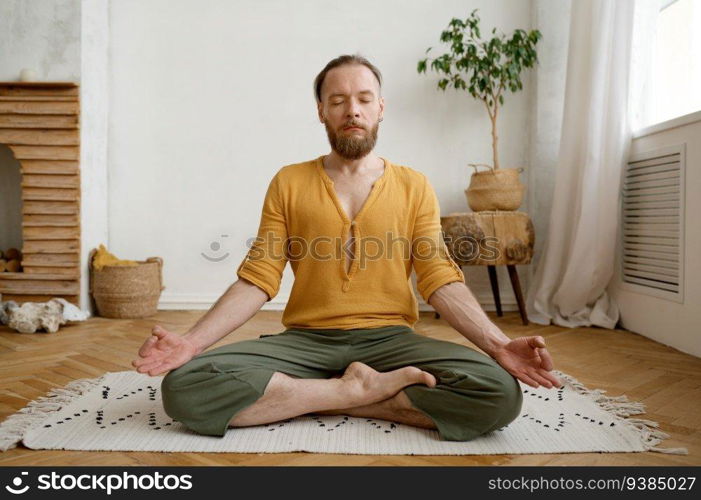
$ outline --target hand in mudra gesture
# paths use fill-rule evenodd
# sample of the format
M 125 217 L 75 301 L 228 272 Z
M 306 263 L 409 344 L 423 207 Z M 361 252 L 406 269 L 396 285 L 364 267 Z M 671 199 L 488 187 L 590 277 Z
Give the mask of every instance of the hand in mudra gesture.
M 190 360 L 198 353 L 196 347 L 186 338 L 178 334 L 168 331 L 157 325 L 152 330 L 152 334 L 143 344 L 138 352 L 139 358 L 131 362 L 139 373 L 147 373 L 151 376 L 155 376 L 174 369 L 184 364 Z
M 544 339 L 540 336 L 519 337 L 505 344 L 493 354 L 494 359 L 505 369 L 519 380 L 535 388 L 541 385 L 547 388 L 562 387 L 563 383 L 550 372 L 553 368 L 553 362 L 550 354 L 545 347 Z

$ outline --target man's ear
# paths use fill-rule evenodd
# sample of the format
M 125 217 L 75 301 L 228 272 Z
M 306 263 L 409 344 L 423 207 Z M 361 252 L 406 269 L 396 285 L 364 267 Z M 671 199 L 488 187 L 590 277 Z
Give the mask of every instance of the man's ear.
M 324 123 L 323 108 L 323 103 L 319 102 L 318 101 L 317 106 L 318 116 L 321 123 Z

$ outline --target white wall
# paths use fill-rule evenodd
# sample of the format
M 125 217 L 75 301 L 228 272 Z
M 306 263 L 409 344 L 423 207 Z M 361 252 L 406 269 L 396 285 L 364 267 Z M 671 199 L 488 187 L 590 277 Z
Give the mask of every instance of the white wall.
M 81 284 L 81 309 L 93 308 L 89 293 L 89 254 L 91 250 L 98 247 L 101 243 L 109 246 L 108 194 L 107 141 L 108 136 L 109 88 L 109 2 L 105 0 L 83 0 L 82 5 L 81 61 L 82 69 L 81 94 Z
M 426 2 L 401 0 L 338 2 L 324 0 L 286 1 L 120 1 L 111 3 L 110 23 L 109 196 L 109 248 L 121 258 L 141 259 L 157 254 L 165 259 L 165 289 L 161 303 L 162 308 L 208 307 L 236 278 L 235 271 L 246 252 L 245 240 L 256 235 L 263 195 L 271 178 L 282 165 L 314 158 L 329 151 L 324 128 L 317 120 L 311 81 L 327 62 L 338 54 L 360 52 L 381 68 L 385 78 L 386 114 L 380 130 L 377 154 L 427 173 L 438 194 L 443 213 L 468 211 L 463 191 L 469 182 L 468 162 L 491 162 L 490 124 L 483 106 L 463 92 L 436 90 L 437 74 L 417 75 L 416 65 L 428 46 L 441 47 L 438 37 L 453 16 L 466 18 L 473 9 L 479 7 L 485 35 L 496 25 L 505 32 L 531 28 L 531 2 L 519 0 Z M 530 85 L 528 75 L 523 93 L 508 95 L 498 124 L 503 166 L 525 166 L 529 161 Z M 480 296 L 490 297 L 485 269 L 465 269 Z M 293 275 L 288 265 L 279 294 L 270 306 L 281 308 L 290 292 Z M 228 257 L 217 263 L 207 261 L 201 253 Z M 210 250 L 212 242 L 222 245 L 218 252 Z M 510 294 L 503 288 L 506 303 Z
M 698 223 L 697 214 L 701 212 L 701 200 L 698 195 L 701 191 L 701 115 L 697 121 L 683 126 L 675 127 L 637 138 L 632 142 L 631 155 L 686 143 L 684 250 L 684 302 L 680 303 L 630 291 L 622 285 L 620 263 L 617 258 L 615 276 L 609 288 L 619 306 L 621 316 L 620 320 L 622 327 L 696 356 L 701 356 L 701 262 L 699 258 L 701 246 L 701 224 Z
M 69 81 L 78 82 L 80 78 L 80 0 L 1 0 L 0 5 L 0 81 L 17 81 L 22 68 L 30 68 L 36 72 L 38 80 L 53 81 Z

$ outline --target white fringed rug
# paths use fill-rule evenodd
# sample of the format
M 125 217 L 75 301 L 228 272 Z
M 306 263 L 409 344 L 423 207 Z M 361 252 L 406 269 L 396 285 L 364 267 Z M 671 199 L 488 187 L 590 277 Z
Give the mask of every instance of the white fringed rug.
M 108 373 L 99 378 L 75 380 L 64 388 L 52 390 L 47 396 L 32 402 L 0 424 L 0 450 L 4 451 L 21 443 L 32 449 L 185 452 L 216 452 L 267 453 L 303 451 L 321 453 L 401 455 L 472 455 L 595 452 L 631 452 L 656 451 L 665 453 L 686 454 L 685 448 L 661 448 L 656 445 L 669 436 L 657 429 L 657 422 L 627 417 L 645 412 L 642 403 L 629 402 L 625 396 L 605 397 L 602 390 L 589 390 L 571 377 L 560 372 L 553 372 L 566 383 L 563 389 L 534 389 L 522 383 L 524 402 L 520 416 L 507 426 L 468 442 L 448 442 L 440 440 L 437 432 L 380 420 L 339 416 L 300 417 L 279 423 L 245 428 L 230 428 L 223 438 L 199 435 L 167 416 L 163 410 L 160 395 L 161 377 L 152 377 L 132 371 Z

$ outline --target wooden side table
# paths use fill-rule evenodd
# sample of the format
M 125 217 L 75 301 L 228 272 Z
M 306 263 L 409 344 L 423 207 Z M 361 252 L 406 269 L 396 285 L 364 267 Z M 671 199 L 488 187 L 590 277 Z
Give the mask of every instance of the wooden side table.
M 535 239 L 533 224 L 528 215 L 522 212 L 498 211 L 485 211 L 466 213 L 453 213 L 440 218 L 445 241 L 448 251 L 457 264 L 463 266 L 473 265 L 486 266 L 488 273 L 498 316 L 503 316 L 502 312 L 496 266 L 506 265 L 517 302 L 523 325 L 529 325 L 522 292 L 517 272 L 516 265 L 530 264 L 532 258 Z

